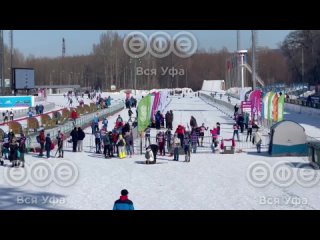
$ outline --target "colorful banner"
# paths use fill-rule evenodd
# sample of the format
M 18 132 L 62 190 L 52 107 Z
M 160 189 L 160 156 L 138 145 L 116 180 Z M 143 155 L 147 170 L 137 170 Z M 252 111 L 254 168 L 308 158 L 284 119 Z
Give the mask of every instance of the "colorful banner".
M 140 100 L 138 107 L 138 131 L 141 132 L 143 131 L 149 126 L 150 122 L 150 116 L 151 100 L 151 96 L 149 95 Z
M 160 97 L 160 93 L 159 92 L 155 92 L 154 95 L 154 100 L 152 106 L 151 117 L 153 121 L 154 117 L 154 116 L 156 112 L 159 102 Z
M 272 119 L 272 101 L 275 94 L 274 92 L 270 92 L 269 94 L 268 101 L 267 113 L 267 117 L 268 121 L 271 121 Z
M 167 92 L 163 91 L 160 91 L 160 96 L 159 103 L 157 109 L 158 110 L 162 113 L 163 113 L 166 105 L 167 97 Z
M 1 96 L 0 99 L 0 108 L 5 108 L 24 107 L 31 107 L 35 106 L 34 101 L 34 97 L 32 96 Z
M 268 92 L 268 94 L 267 92 L 263 98 L 263 117 L 264 119 L 268 119 L 268 102 L 270 94 L 270 92 Z
M 272 101 L 272 114 L 273 120 L 274 122 L 278 122 L 278 94 L 275 94 Z
M 252 115 L 252 102 L 250 101 L 242 101 L 241 104 L 241 110 L 243 115 L 245 114 L 243 113 L 248 113 L 249 115 L 249 119 L 251 119 Z
M 283 93 L 279 98 L 278 101 L 278 121 L 283 121 L 284 117 L 284 99 L 285 97 Z
M 250 93 L 249 99 L 252 105 L 252 116 L 251 120 L 253 121 L 257 121 L 256 120 L 260 123 L 261 122 L 262 110 L 262 98 L 261 100 L 262 91 L 260 90 L 254 90 L 254 91 Z

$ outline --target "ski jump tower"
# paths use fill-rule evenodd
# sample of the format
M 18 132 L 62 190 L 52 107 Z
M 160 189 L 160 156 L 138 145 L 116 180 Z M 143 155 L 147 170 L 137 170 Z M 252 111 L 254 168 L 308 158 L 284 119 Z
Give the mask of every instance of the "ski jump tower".
M 244 69 L 247 69 L 252 75 L 252 69 L 250 65 L 244 61 L 244 59 L 248 52 L 247 50 L 240 50 L 236 52 L 238 53 L 240 60 L 241 58 L 240 68 L 241 66 L 241 88 L 244 88 Z M 256 76 L 255 77 L 257 82 L 263 87 L 265 85 L 261 78 L 256 74 Z

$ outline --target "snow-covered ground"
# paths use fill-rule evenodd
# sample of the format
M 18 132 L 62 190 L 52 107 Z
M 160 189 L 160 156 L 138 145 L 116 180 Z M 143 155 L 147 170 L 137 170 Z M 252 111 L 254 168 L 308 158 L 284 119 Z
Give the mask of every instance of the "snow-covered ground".
M 27 176 L 28 183 L 17 188 L 12 185 L 20 181 L 11 180 L 19 178 L 19 168 L 14 175 L 8 175 L 9 166 L 0 167 L 0 209 L 112 209 L 114 201 L 119 198 L 120 191 L 124 188 L 128 189 L 130 198 L 134 203 L 135 209 L 304 209 L 320 209 L 319 180 L 311 187 L 307 187 L 302 177 L 308 168 L 307 159 L 303 157 L 270 157 L 265 153 L 257 154 L 253 151 L 233 154 L 224 154 L 200 153 L 192 154 L 190 163 L 183 162 L 185 156 L 180 156 L 179 162 L 172 161 L 172 157 L 159 155 L 157 164 L 153 165 L 140 164 L 144 159 L 143 155 L 135 155 L 131 158 L 120 159 L 116 158 L 106 159 L 92 151 L 93 137 L 90 133 L 92 129 L 85 129 L 86 137 L 84 143 L 84 152 L 73 153 L 70 148 L 65 149 L 65 159 L 40 159 L 31 153 L 25 157 L 31 171 Z M 207 104 L 199 98 L 190 95 L 184 98 L 173 97 L 171 102 L 165 110 L 173 110 L 174 116 L 174 128 L 179 124 L 187 124 L 192 114 L 197 120 L 198 124 L 204 123 L 211 128 L 219 121 L 221 125 L 221 135 L 228 138 L 231 134 L 232 120 L 214 107 Z M 70 176 L 77 176 L 71 186 L 63 187 L 61 181 Z M 129 117 L 125 108 L 120 114 L 126 121 Z M 109 124 L 113 125 L 118 114 L 109 118 Z M 319 177 L 319 171 L 311 170 L 307 172 Z M 295 175 L 287 181 L 282 181 L 289 173 Z M 264 173 L 268 173 L 268 177 L 269 184 L 263 181 Z M 66 167 L 69 162 L 75 164 L 67 172 Z M 285 170 L 287 174 L 282 175 L 278 168 Z M 50 175 L 51 179 L 46 182 L 45 177 Z M 40 183 L 46 186 L 39 187 Z M 41 182 L 36 180 L 42 178 Z

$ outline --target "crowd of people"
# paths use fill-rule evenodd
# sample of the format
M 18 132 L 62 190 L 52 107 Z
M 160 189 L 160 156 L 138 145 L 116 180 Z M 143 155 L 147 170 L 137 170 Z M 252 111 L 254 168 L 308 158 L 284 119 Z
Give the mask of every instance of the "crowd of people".
M 3 122 L 4 124 L 10 122 L 8 121 L 13 121 L 14 119 L 14 112 L 11 108 L 10 113 L 9 110 L 7 110 L 4 112 L 2 112 L 3 120 Z
M 144 133 L 145 137 L 146 156 L 146 163 L 156 163 L 156 157 L 159 151 L 160 156 L 165 156 L 166 150 L 170 157 L 173 155 L 173 161 L 179 161 L 179 149 L 182 148 L 185 154 L 185 161 L 189 163 L 190 159 L 191 151 L 196 154 L 198 146 L 203 146 L 204 137 L 205 133 L 209 128 L 203 123 L 199 127 L 194 116 L 191 116 L 190 121 L 190 128 L 188 123 L 187 126 L 187 130 L 184 125 L 180 124 L 176 128 L 174 133 L 172 133 L 172 128 L 173 114 L 172 110 L 167 111 L 165 119 L 166 121 L 166 131 L 161 130 L 164 124 L 162 122 L 161 113 L 157 112 L 155 115 L 155 123 L 146 128 Z M 218 122 L 214 128 L 210 131 L 212 142 L 211 146 L 212 152 L 215 152 L 218 145 L 218 137 L 220 134 L 220 123 Z M 151 130 L 154 126 L 158 131 L 157 131 L 155 144 L 151 144 L 150 136 L 151 134 Z
M 0 150 L 1 154 L 0 163 L 2 165 L 4 165 L 4 160 L 8 160 L 12 163 L 12 167 L 17 167 L 19 166 L 24 167 L 25 160 L 24 156 L 26 151 L 26 138 L 24 134 L 21 134 L 21 136 L 17 137 L 14 133 L 12 129 L 10 129 L 9 132 L 4 134 L 3 142 L 0 146 Z

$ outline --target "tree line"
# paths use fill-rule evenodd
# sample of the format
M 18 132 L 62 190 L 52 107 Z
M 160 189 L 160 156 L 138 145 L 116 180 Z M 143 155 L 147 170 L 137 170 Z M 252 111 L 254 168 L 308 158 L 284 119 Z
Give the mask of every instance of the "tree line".
M 180 58 L 172 53 L 163 58 L 157 58 L 148 53 L 141 58 L 133 58 L 127 55 L 123 47 L 123 37 L 113 30 L 101 34 L 99 43 L 93 45 L 91 53 L 87 55 L 70 56 L 51 58 L 29 56 L 25 57 L 18 49 L 14 49 L 13 67 L 27 67 L 34 68 L 36 73 L 35 77 L 36 85 L 71 84 L 78 84 L 84 87 L 106 90 L 110 90 L 110 85 L 116 85 L 117 89 L 149 89 L 156 88 L 189 87 L 195 90 L 201 89 L 203 80 L 226 79 L 227 70 L 226 61 L 234 53 L 225 48 L 218 50 L 208 49 L 210 50 L 199 49 L 193 56 L 186 58 Z M 315 30 L 304 31 L 292 31 L 284 40 L 279 49 L 257 48 L 257 73 L 266 84 L 279 83 L 293 83 L 303 81 L 311 83 L 317 83 L 320 72 L 320 32 Z M 10 78 L 10 56 L 8 47 L 5 47 L 5 60 L 6 78 Z M 251 51 L 248 50 L 248 62 L 251 66 Z M 251 84 L 251 76 L 247 74 L 247 85 Z

